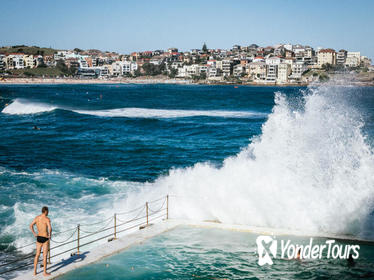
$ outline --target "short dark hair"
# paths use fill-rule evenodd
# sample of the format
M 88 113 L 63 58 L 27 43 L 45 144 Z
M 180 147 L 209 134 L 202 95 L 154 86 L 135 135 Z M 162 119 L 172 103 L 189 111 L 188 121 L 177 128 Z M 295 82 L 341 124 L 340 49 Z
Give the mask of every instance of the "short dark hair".
M 49 211 L 47 206 L 43 206 L 42 209 L 42 213 L 45 213 Z

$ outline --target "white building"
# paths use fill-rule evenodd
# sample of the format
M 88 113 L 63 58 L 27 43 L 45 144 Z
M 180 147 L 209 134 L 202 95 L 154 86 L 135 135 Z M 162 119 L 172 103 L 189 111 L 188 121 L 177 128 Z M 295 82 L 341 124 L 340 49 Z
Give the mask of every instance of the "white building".
M 292 69 L 292 73 L 291 77 L 294 79 L 300 79 L 303 73 L 308 70 L 308 69 L 307 65 L 304 62 L 298 61 L 294 63 L 293 62 Z
M 278 70 L 277 83 L 286 83 L 288 82 L 288 78 L 291 73 L 291 68 L 290 64 L 284 63 L 280 63 L 278 66 Z
M 136 62 L 132 61 L 123 61 L 122 64 L 122 75 L 133 74 L 138 68 L 138 66 Z
M 183 67 L 179 68 L 178 67 L 178 72 L 177 77 L 184 78 L 191 78 L 191 77 L 199 75 L 200 67 L 198 64 L 194 64 L 192 65 L 184 65 Z
M 245 66 L 241 64 L 238 64 L 234 66 L 233 69 L 233 75 L 236 77 L 241 77 L 244 72 L 245 74 Z
M 248 73 L 248 76 L 254 80 L 265 80 L 266 78 L 266 67 L 267 69 L 265 62 L 258 61 L 260 62 L 252 62 L 248 64 L 247 63 L 247 68 L 246 72 Z
M 6 57 L 6 64 L 8 69 L 23 69 L 24 67 L 24 58 L 23 60 L 24 55 L 22 54 L 11 54 Z
M 118 77 L 118 76 L 122 75 L 123 62 L 117 61 L 112 63 L 110 68 L 109 69 L 109 74 L 112 76 Z
M 266 80 L 270 82 L 274 82 L 277 80 L 278 72 L 278 66 L 281 62 L 281 58 L 277 57 L 268 57 L 270 58 L 266 58 L 265 63 L 266 61 L 266 69 L 267 71 L 266 76 Z
M 24 55 L 23 57 L 24 63 L 24 67 L 27 68 L 34 68 L 36 65 L 36 63 L 33 55 Z
M 223 60 L 222 63 L 222 72 L 224 77 L 226 76 L 230 76 L 232 72 L 231 73 L 232 69 L 232 62 L 229 60 Z
M 219 72 L 217 68 L 214 66 L 209 66 L 208 68 L 207 77 L 210 78 L 218 77 L 219 76 Z
M 208 66 L 206 65 L 200 65 L 199 68 L 199 72 L 200 76 L 202 74 L 207 74 L 208 70 Z
M 347 52 L 347 56 L 346 58 L 345 65 L 349 67 L 357 67 L 359 66 L 361 61 L 361 57 L 360 52 Z

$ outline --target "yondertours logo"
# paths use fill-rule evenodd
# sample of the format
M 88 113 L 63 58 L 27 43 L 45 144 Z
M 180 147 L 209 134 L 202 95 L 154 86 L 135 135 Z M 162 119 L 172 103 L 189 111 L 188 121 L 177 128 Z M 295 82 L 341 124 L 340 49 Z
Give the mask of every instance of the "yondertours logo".
M 310 239 L 308 244 L 302 245 L 292 243 L 291 240 L 278 240 L 274 237 L 262 235 L 257 237 L 256 241 L 258 256 L 258 263 L 261 267 L 266 264 L 271 265 L 273 264 L 273 260 L 278 258 L 285 259 L 319 259 L 323 258 L 342 259 L 347 259 L 351 258 L 356 259 L 359 257 L 359 253 L 360 245 L 350 245 L 336 244 L 336 240 L 327 240 L 322 244 L 314 244 L 313 238 Z M 280 252 L 278 252 L 278 245 L 280 245 Z

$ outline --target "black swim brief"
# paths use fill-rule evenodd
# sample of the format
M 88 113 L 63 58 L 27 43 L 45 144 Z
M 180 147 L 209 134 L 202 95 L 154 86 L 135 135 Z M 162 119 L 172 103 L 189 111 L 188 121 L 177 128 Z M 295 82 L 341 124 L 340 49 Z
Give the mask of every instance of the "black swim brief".
M 45 237 L 39 236 L 37 236 L 37 242 L 40 243 L 44 243 L 48 241 L 50 239 Z

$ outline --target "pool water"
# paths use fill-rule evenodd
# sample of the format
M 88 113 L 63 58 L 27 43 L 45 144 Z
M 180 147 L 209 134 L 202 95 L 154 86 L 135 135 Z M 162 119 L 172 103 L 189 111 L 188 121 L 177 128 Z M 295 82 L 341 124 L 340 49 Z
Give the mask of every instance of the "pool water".
M 62 280 L 83 279 L 199 279 L 329 279 L 374 278 L 374 254 L 373 245 L 360 244 L 360 256 L 353 267 L 348 266 L 347 260 L 329 259 L 325 256 L 317 260 L 297 260 L 275 259 L 273 265 L 259 266 L 256 242 L 257 234 L 227 230 L 182 226 L 149 240 L 138 246 L 134 246 L 123 252 L 104 259 L 94 264 L 85 266 L 58 278 Z M 309 243 L 309 238 L 289 236 L 280 236 L 276 239 L 290 240 L 294 243 L 305 244 Z M 325 238 L 314 238 L 314 244 L 324 244 Z

